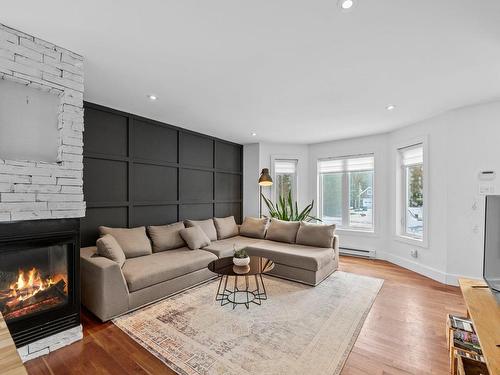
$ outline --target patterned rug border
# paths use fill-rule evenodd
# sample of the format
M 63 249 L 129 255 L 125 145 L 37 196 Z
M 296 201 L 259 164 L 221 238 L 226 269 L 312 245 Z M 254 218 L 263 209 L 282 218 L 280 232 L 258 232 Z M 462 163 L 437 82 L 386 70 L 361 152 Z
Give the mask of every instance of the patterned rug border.
M 118 317 L 112 319 L 112 323 L 131 338 L 163 363 L 170 369 L 180 375 L 188 375 L 185 371 L 159 353 L 156 349 L 152 347 L 134 334 L 133 332 L 117 323 L 118 320 L 124 317 L 130 317 L 159 304 L 163 303 L 171 297 L 181 295 L 186 293 L 209 285 L 217 282 L 218 279 L 212 279 L 170 296 L 166 297 L 158 301 L 154 302 Z M 383 279 L 342 271 L 337 271 L 330 275 L 327 279 L 338 273 L 351 274 L 361 277 L 381 281 L 377 290 L 372 299 L 370 304 L 364 313 L 354 331 L 350 341 L 335 371 L 331 375 L 339 375 L 343 369 L 359 335 L 378 295 L 384 284 L 385 280 Z M 266 275 L 262 275 L 266 278 L 269 278 L 281 281 L 287 283 L 295 283 L 295 282 L 277 277 Z
M 174 363 L 163 356 L 155 349 L 138 337 L 132 332 L 125 327 L 123 327 L 116 323 L 115 321 L 126 316 L 132 316 L 138 314 L 143 311 L 153 307 L 164 302 L 170 298 L 176 296 L 181 295 L 186 293 L 209 285 L 217 282 L 219 279 L 211 279 L 207 281 L 196 285 L 190 288 L 183 290 L 178 293 L 168 296 L 158 301 L 154 302 L 130 312 L 122 315 L 116 318 L 112 319 L 112 323 L 117 327 L 145 349 L 152 354 L 169 368 L 173 371 L 180 375 L 188 375 L 185 371 L 180 368 Z

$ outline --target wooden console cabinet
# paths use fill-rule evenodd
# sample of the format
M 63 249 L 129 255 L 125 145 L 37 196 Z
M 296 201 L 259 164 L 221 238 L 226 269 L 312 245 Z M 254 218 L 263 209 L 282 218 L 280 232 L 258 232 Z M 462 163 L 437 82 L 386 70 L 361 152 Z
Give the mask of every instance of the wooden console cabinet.
M 0 373 L 6 375 L 27 375 L 25 368 L 19 356 L 6 324 L 0 312 Z
M 500 306 L 495 299 L 492 293 L 484 281 L 465 279 L 460 279 L 459 284 L 467 307 L 468 315 L 473 322 L 490 375 L 500 375 Z

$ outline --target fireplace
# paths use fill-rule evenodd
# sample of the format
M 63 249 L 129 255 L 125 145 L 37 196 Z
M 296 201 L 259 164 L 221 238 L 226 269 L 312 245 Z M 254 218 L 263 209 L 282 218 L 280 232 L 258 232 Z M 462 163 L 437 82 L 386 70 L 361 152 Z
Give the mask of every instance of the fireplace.
M 79 325 L 80 321 L 79 260 L 79 219 L 53 219 L 4 223 L 0 224 L 0 310 L 8 326 L 17 347 L 23 346 L 32 342 Z

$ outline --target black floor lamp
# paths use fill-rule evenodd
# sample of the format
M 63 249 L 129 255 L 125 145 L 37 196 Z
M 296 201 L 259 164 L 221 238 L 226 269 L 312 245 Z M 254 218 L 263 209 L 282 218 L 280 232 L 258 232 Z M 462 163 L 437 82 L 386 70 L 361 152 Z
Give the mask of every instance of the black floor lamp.
M 262 187 L 268 187 L 272 186 L 273 182 L 273 181 L 269 173 L 269 169 L 267 168 L 263 168 L 260 175 L 258 182 L 260 195 L 259 196 L 260 201 L 259 202 L 259 217 L 262 217 Z

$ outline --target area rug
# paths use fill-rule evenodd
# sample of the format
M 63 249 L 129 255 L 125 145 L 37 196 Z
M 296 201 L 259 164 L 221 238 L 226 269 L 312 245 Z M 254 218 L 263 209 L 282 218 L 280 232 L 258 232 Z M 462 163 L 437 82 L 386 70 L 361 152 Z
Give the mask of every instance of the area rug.
M 183 375 L 203 374 L 207 375 L 278 374 L 305 374 L 312 375 L 339 374 L 352 348 L 367 315 L 382 285 L 383 280 L 338 271 L 318 286 L 312 287 L 271 277 L 265 277 L 268 299 L 260 306 L 251 304 L 248 310 L 242 305 L 234 309 L 229 305 L 221 306 L 215 299 L 218 282 L 214 281 L 197 287 L 162 301 L 113 320 L 118 327 L 176 372 Z

